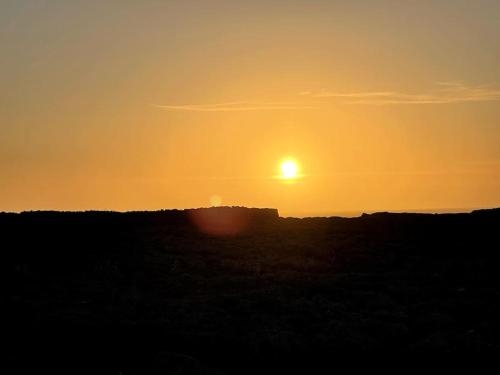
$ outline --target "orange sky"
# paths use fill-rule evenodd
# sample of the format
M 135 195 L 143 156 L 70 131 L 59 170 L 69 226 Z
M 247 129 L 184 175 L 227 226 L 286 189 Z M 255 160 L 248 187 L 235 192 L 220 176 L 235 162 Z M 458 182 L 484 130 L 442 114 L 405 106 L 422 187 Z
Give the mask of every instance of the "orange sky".
M 43 209 L 72 210 L 95 209 L 133 210 L 208 206 L 213 195 L 219 196 L 223 204 L 279 208 L 281 215 L 316 215 L 352 211 L 500 207 L 500 3 L 496 1 L 425 1 L 408 3 L 392 1 L 287 1 L 139 1 L 80 1 L 6 1 L 0 13 L 1 79 L 0 106 L 0 211 Z M 272 177 L 279 173 L 279 162 L 289 156 L 299 161 L 303 176 L 293 185 Z

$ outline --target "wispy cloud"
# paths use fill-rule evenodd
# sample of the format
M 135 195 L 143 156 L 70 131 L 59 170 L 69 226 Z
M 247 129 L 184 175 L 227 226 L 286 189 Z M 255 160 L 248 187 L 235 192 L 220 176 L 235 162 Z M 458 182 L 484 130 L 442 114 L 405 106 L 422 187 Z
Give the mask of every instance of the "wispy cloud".
M 322 108 L 333 103 L 348 104 L 391 105 L 407 104 L 411 105 L 422 104 L 442 104 L 468 102 L 500 101 L 500 90 L 488 85 L 471 86 L 460 82 L 436 82 L 435 87 L 427 92 L 423 93 L 392 91 L 376 91 L 342 92 L 323 90 L 318 92 L 310 91 L 305 91 L 298 93 L 300 100 L 292 102 L 288 101 L 261 102 L 255 101 L 238 101 L 204 104 L 150 104 L 157 108 L 169 111 L 200 112 L 220 112 L 253 111 L 298 110 Z
M 278 110 L 285 110 L 308 109 L 313 108 L 313 105 L 294 102 L 249 102 L 242 101 L 238 102 L 232 102 L 209 104 L 193 104 L 171 105 L 159 105 L 153 104 L 155 107 L 171 111 L 187 111 L 210 112 L 237 111 L 255 111 Z
M 436 82 L 437 87 L 432 91 L 425 93 L 407 93 L 392 91 L 377 91 L 355 92 L 347 93 L 343 92 L 321 91 L 316 93 L 307 91 L 298 94 L 302 96 L 307 96 L 315 98 L 335 98 L 342 99 L 342 103 L 355 104 L 369 104 L 380 105 L 403 104 L 439 104 L 467 102 L 495 101 L 500 100 L 500 90 L 492 88 L 488 85 L 472 86 L 468 86 L 460 82 Z

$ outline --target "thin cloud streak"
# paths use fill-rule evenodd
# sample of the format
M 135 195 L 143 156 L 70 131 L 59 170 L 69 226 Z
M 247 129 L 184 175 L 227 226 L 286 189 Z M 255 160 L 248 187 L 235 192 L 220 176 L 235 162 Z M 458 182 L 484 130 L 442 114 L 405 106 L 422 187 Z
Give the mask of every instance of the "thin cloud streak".
M 317 93 L 307 92 L 303 92 L 298 95 L 316 98 L 329 98 L 350 99 L 348 100 L 343 100 L 342 103 L 351 104 L 367 104 L 380 105 L 403 104 L 441 104 L 465 102 L 471 102 L 494 101 L 500 100 L 500 90 L 491 88 L 487 85 L 475 86 L 468 86 L 459 82 L 437 82 L 438 88 L 432 92 L 423 94 L 415 93 L 405 93 L 388 91 L 374 92 L 366 92 L 344 93 L 325 91 Z
M 333 104 L 317 100 L 330 98 L 341 104 L 381 105 L 420 104 L 445 104 L 469 102 L 477 102 L 496 101 L 500 100 L 500 90 L 487 85 L 469 86 L 459 82 L 436 82 L 436 89 L 427 93 L 408 93 L 393 91 L 338 92 L 324 90 L 319 92 L 305 91 L 298 94 L 304 100 L 297 102 L 282 101 L 270 102 L 237 101 L 205 104 L 186 104 L 174 105 L 170 104 L 164 105 L 150 104 L 154 107 L 169 111 L 200 112 L 221 112 L 254 111 L 297 110 L 324 108 L 325 105 Z
M 155 107 L 171 111 L 187 111 L 210 112 L 239 111 L 254 111 L 277 110 L 289 110 L 312 109 L 314 106 L 293 102 L 247 102 L 241 101 L 243 102 L 232 102 L 209 104 L 195 104 L 173 105 L 159 105 L 153 104 Z

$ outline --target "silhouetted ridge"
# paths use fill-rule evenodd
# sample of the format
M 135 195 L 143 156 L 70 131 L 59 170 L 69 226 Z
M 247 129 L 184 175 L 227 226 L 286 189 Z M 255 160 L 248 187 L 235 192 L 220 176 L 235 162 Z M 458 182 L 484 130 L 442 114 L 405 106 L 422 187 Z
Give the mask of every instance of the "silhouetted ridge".
M 498 208 L 488 209 L 484 209 L 476 210 L 472 211 L 472 214 L 477 215 L 481 215 L 496 216 L 500 216 L 500 207 Z
M 34 222 L 43 222 L 43 225 L 64 221 L 63 225 L 70 223 L 76 224 L 80 223 L 83 224 L 87 223 L 92 224 L 104 223 L 113 224 L 136 224 L 143 225 L 147 224 L 176 225 L 193 225 L 193 217 L 206 217 L 215 220 L 238 220 L 246 222 L 245 228 L 249 229 L 273 222 L 279 219 L 278 210 L 273 208 L 251 208 L 235 206 L 231 207 L 227 206 L 221 207 L 199 208 L 179 210 L 175 209 L 152 211 L 132 211 L 124 212 L 91 210 L 93 211 L 26 211 L 18 214 L 14 213 L 0 213 L 0 219 L 9 219 L 15 221 L 21 221 L 25 223 Z

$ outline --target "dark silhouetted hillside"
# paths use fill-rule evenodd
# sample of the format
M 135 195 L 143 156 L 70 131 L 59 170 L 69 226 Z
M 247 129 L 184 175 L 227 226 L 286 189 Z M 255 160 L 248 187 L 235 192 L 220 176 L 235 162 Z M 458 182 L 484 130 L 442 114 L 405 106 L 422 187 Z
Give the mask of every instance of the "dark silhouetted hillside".
M 32 366 L 53 371 L 117 374 L 236 374 L 310 372 L 312 366 L 330 366 L 345 353 L 500 352 L 500 209 L 475 211 L 469 214 L 409 214 L 378 213 L 354 218 L 280 218 L 273 209 L 215 208 L 197 210 L 117 213 L 113 212 L 27 212 L 19 214 L 0 214 L 0 222 L 4 273 L 7 277 L 7 307 L 11 346 L 20 368 Z

